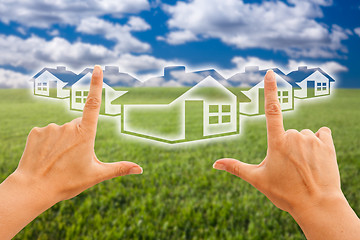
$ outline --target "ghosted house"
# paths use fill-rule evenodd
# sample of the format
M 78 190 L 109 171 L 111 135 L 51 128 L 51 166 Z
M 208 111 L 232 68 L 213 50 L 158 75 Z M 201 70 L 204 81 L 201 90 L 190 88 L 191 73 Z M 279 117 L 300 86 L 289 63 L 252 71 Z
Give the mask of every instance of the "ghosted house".
M 239 102 L 249 101 L 249 99 L 239 91 L 231 91 L 219 82 L 226 81 L 221 75 L 214 70 L 210 70 L 194 72 L 185 72 L 185 67 L 182 66 L 178 67 L 168 67 L 164 69 L 164 76 L 150 79 L 140 86 L 132 89 L 128 92 L 117 99 L 116 103 L 122 105 L 122 118 L 121 131 L 124 133 L 170 143 L 190 141 L 239 133 Z M 160 88 L 150 88 L 157 85 L 164 86 Z M 177 85 L 181 83 L 182 88 Z
M 138 81 L 137 79 L 126 73 L 121 73 L 117 67 L 109 66 L 105 66 L 105 70 L 103 72 L 103 87 L 102 102 L 100 112 L 100 114 L 107 115 L 119 115 L 121 112 L 121 105 L 112 104 L 113 101 L 119 97 L 127 92 L 122 90 L 118 91 L 113 89 L 114 88 L 110 86 L 125 87 L 129 87 L 136 84 Z M 90 85 L 92 74 L 93 69 L 87 68 L 78 75 L 78 80 L 75 82 L 67 84 L 65 87 L 69 87 L 71 89 L 70 94 L 70 109 L 75 110 L 82 111 L 84 107 L 87 97 L 89 93 Z
M 44 68 L 39 72 L 32 78 L 34 90 L 34 95 L 50 97 L 55 98 L 66 98 L 70 96 L 70 89 L 66 89 L 65 87 L 67 84 L 71 84 L 75 82 L 78 78 L 77 74 L 76 74 L 71 71 L 66 70 L 66 68 L 62 66 L 58 66 L 57 68 Z
M 310 98 L 314 97 L 330 95 L 331 86 L 335 81 L 334 79 L 320 68 L 307 68 L 306 66 L 298 67 L 298 70 L 290 72 L 287 76 L 290 82 L 298 84 L 296 89 L 295 87 L 295 98 Z
M 245 67 L 245 72 L 236 74 L 228 79 L 229 83 L 234 86 L 245 86 L 244 83 L 252 88 L 242 91 L 251 101 L 239 104 L 241 105 L 240 113 L 248 116 L 261 115 L 265 113 L 264 108 L 264 77 L 267 71 L 268 70 L 259 70 L 259 67 L 255 66 Z M 287 77 L 282 71 L 277 68 L 273 68 L 277 81 L 278 93 L 278 97 L 281 107 L 282 111 L 294 110 L 294 88 L 296 85 L 295 83 L 291 83 L 287 81 Z

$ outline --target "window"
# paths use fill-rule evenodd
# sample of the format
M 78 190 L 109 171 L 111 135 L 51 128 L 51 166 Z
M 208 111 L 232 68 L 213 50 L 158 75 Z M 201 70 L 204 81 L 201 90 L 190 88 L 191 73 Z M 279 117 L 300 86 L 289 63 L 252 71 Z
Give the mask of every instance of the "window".
M 215 124 L 230 123 L 231 121 L 231 105 L 226 105 L 209 105 L 209 124 Z
M 327 83 L 325 82 L 317 82 L 317 91 L 326 91 L 327 89 Z
M 37 83 L 37 90 L 40 91 L 47 91 L 47 82 L 41 82 Z
M 327 89 L 327 87 L 326 82 L 323 82 L 322 85 L 322 91 L 326 91 Z
M 289 91 L 285 90 L 283 91 L 278 91 L 278 97 L 280 105 L 282 103 L 288 103 L 289 101 Z
M 89 91 L 75 91 L 75 102 L 78 103 L 85 103 L 86 101 L 86 99 L 88 95 Z

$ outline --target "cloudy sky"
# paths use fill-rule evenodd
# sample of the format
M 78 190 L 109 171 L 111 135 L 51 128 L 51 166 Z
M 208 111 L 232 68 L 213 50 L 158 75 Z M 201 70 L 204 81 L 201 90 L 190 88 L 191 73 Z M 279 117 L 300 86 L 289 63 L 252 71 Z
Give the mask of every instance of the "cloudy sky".
M 197 0 L 185 1 L 133 0 L 129 1 L 97 0 L 0 0 L 0 88 L 9 87 L 24 87 L 31 76 L 43 68 L 64 65 L 76 72 L 96 64 L 119 66 L 122 71 L 132 74 L 143 80 L 161 73 L 164 66 L 181 64 L 187 66 L 188 70 L 199 70 L 207 68 L 215 68 L 226 77 L 241 71 L 248 65 L 258 65 L 262 68 L 279 67 L 286 72 L 296 69 L 298 65 L 319 66 L 336 78 L 340 87 L 360 87 L 360 0 L 286 0 L 259 1 L 241 0 Z

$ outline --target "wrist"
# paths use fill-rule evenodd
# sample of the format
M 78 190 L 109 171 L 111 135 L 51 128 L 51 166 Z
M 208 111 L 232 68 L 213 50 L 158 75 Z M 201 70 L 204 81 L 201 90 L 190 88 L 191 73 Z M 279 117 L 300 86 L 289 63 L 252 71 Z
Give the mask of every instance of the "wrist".
M 314 214 L 319 212 L 324 211 L 328 212 L 331 209 L 348 206 L 348 203 L 345 197 L 341 191 L 336 192 L 323 195 L 320 194 L 310 200 L 304 201 L 299 204 L 295 205 L 289 212 L 294 218 L 305 218 L 309 215 L 313 216 Z
M 299 225 L 308 239 L 347 239 L 342 235 L 346 233 L 345 229 L 354 223 L 358 226 L 359 221 L 355 213 L 350 206 L 342 192 L 340 191 L 318 198 L 315 202 L 305 203 L 301 206 L 294 208 L 290 213 L 294 219 Z M 327 229 L 327 232 L 322 230 Z
M 57 203 L 55 196 L 50 189 L 47 189 L 40 180 L 28 177 L 17 170 L 9 176 L 4 182 L 10 185 L 12 189 L 26 199 L 32 202 L 32 205 L 35 211 L 42 212 L 46 210 L 52 206 Z

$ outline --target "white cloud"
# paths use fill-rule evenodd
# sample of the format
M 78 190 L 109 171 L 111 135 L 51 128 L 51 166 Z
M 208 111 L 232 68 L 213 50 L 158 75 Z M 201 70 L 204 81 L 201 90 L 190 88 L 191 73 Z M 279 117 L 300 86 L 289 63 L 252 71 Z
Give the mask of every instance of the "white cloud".
M 333 1 L 321 0 L 316 0 L 298 1 L 292 0 L 290 5 L 280 1 L 265 1 L 260 4 L 255 3 L 250 4 L 237 0 L 225 0 L 221 1 L 213 0 L 196 0 L 188 2 L 178 2 L 174 6 L 163 4 L 163 9 L 171 16 L 167 23 L 172 32 L 162 38 L 157 38 L 160 40 L 164 39 L 171 44 L 178 44 L 199 39 L 217 38 L 226 44 L 234 46 L 240 49 L 253 48 L 260 48 L 285 51 L 290 57 L 298 57 L 303 56 L 316 58 L 321 57 L 333 57 L 347 50 L 341 42 L 348 38 L 349 32 L 336 25 L 329 27 L 316 21 L 316 19 L 324 16 L 320 6 L 329 6 Z M 173 34 L 179 32 L 189 32 L 193 34 L 186 33 L 190 38 L 184 38 L 184 34 Z
M 312 61 L 298 61 L 293 59 L 289 59 L 286 63 L 282 63 L 271 60 L 266 60 L 251 56 L 246 58 L 238 56 L 233 58 L 231 62 L 235 65 L 233 68 L 223 69 L 219 68 L 217 69 L 225 78 L 229 78 L 237 73 L 245 72 L 245 67 L 250 66 L 258 66 L 261 71 L 261 69 L 278 68 L 286 74 L 297 69 L 300 66 L 307 66 L 311 68 L 319 67 L 329 74 L 334 75 L 341 72 L 347 72 L 348 68 L 340 63 L 333 61 L 316 62 Z
M 30 87 L 30 83 L 29 81 L 31 77 L 28 75 L 27 75 L 17 72 L 14 71 L 1 68 L 0 69 L 0 88 L 26 88 Z
M 0 49 L 3 49 L 0 61 L 0 65 L 7 65 L 24 68 L 33 75 L 44 67 L 55 67 L 58 65 L 63 65 L 68 67 L 77 73 L 87 67 L 91 67 L 95 64 L 119 66 L 121 71 L 126 72 L 138 77 L 140 80 L 144 80 L 155 74 L 161 74 L 165 66 L 180 64 L 172 61 L 161 59 L 148 55 L 133 55 L 129 53 L 125 53 L 108 49 L 101 45 L 85 43 L 79 41 L 72 43 L 63 38 L 56 37 L 51 40 L 47 40 L 33 35 L 26 39 L 15 36 L 0 35 Z M 20 84 L 14 84 L 18 81 L 6 83 L 10 79 L 20 79 L 21 75 L 15 77 L 9 78 L 2 77 L 0 87 L 24 87 Z
M 137 17 L 131 16 L 127 24 L 129 27 L 131 31 L 145 31 L 151 29 L 151 27 L 146 21 L 139 17 Z
M 356 28 L 355 27 L 354 31 L 360 38 L 360 27 Z
M 47 33 L 51 36 L 59 36 L 60 34 L 60 33 L 57 29 L 53 29 L 55 30 L 47 31 Z
M 78 25 L 82 19 L 90 17 L 96 17 L 106 15 L 111 15 L 120 18 L 124 16 L 124 14 L 137 13 L 144 10 L 148 10 L 150 7 L 147 0 L 116 1 L 110 0 L 104 0 L 100 1 L 92 0 L 87 1 L 77 0 L 2 0 L 0 3 L 0 21 L 7 23 L 11 21 L 17 22 L 25 26 L 43 28 L 47 28 L 56 23 L 72 25 Z
M 48 41 L 42 38 L 36 36 L 32 36 L 26 39 L 24 39 L 14 36 L 0 35 L 0 49 L 3 49 L 1 58 L 0 59 L 0 65 L 7 65 L 24 68 L 28 70 L 32 70 L 53 64 L 64 64 L 76 68 L 80 68 L 86 65 L 104 61 L 107 57 L 114 58 L 114 52 L 100 45 L 95 45 L 86 43 L 78 42 L 71 43 L 65 39 L 58 37 L 56 37 Z
M 191 31 L 186 30 L 182 31 L 174 31 L 169 33 L 166 38 L 158 35 L 157 40 L 165 41 L 170 44 L 175 45 L 182 44 L 191 41 L 197 41 L 198 39 L 195 34 L 194 35 Z
M 335 75 L 338 73 L 343 72 L 347 72 L 348 70 L 349 69 L 345 66 L 340 64 L 340 63 L 333 61 L 329 61 L 317 63 L 301 61 L 289 60 L 288 64 L 287 65 L 287 69 L 283 69 L 289 71 L 297 70 L 298 66 L 308 66 L 308 68 L 313 68 L 318 67 L 325 71 L 327 73 L 331 75 Z
M 81 20 L 80 24 L 77 26 L 76 31 L 92 35 L 99 35 L 105 37 L 106 39 L 113 40 L 117 43 L 113 50 L 118 53 L 135 52 L 145 52 L 150 50 L 151 46 L 147 43 L 142 42 L 137 39 L 131 35 L 131 31 L 141 31 L 149 29 L 151 27 L 142 19 L 137 17 L 133 17 L 129 19 L 128 23 L 123 25 L 113 23 L 94 17 Z

